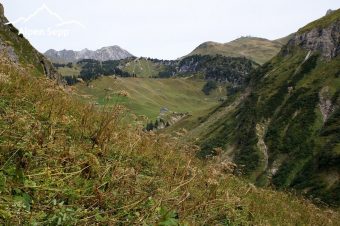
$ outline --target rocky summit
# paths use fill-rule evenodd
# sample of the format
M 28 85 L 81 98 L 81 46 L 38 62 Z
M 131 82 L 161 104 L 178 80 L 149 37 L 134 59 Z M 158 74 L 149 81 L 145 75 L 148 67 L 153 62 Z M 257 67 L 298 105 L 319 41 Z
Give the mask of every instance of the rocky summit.
M 337 20 L 325 27 L 315 27 L 311 29 L 306 28 L 302 28 L 300 31 L 295 34 L 286 47 L 287 51 L 297 46 L 298 46 L 312 52 L 317 52 L 328 59 L 332 59 L 336 57 L 340 54 L 340 20 Z M 329 17 L 338 12 L 333 11 L 327 14 L 328 18 Z
M 55 63 L 63 63 L 76 62 L 83 59 L 91 59 L 99 61 L 118 60 L 133 57 L 133 55 L 127 51 L 116 45 L 115 46 L 105 47 L 102 48 L 95 51 L 90 50 L 88 49 L 84 49 L 80 51 L 66 50 L 57 51 L 52 49 L 49 50 L 44 53 L 45 56 Z

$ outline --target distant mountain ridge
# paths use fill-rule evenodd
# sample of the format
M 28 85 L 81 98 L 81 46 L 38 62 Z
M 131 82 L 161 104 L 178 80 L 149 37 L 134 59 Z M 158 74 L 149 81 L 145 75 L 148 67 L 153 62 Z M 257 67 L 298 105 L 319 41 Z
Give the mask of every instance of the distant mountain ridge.
M 245 57 L 256 62 L 256 63 L 263 64 L 269 60 L 277 54 L 288 39 L 289 38 L 284 38 L 276 40 L 270 40 L 262 38 L 254 37 L 242 37 L 227 43 L 210 42 L 212 41 L 203 43 L 191 52 L 188 56 L 195 55 L 219 55 L 235 57 Z
M 57 51 L 53 49 L 50 49 L 43 54 L 53 62 L 56 63 L 62 63 L 75 62 L 84 59 L 91 59 L 100 61 L 117 60 L 125 59 L 130 57 L 134 57 L 133 55 L 119 46 L 115 45 L 114 46 L 104 47 L 100 49 L 93 51 L 86 48 L 80 51 L 66 50 Z

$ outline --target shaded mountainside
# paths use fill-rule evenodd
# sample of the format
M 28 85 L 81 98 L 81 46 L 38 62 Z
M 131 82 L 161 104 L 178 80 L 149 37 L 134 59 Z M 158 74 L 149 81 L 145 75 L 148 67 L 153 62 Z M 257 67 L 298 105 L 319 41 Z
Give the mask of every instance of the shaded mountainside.
M 78 77 L 85 81 L 89 82 L 102 76 L 110 76 L 115 75 L 121 77 L 161 78 L 186 77 L 191 77 L 208 80 L 212 80 L 229 84 L 232 87 L 241 87 L 245 85 L 250 74 L 258 65 L 250 60 L 244 58 L 230 57 L 226 57 L 218 55 L 214 56 L 207 56 L 193 55 L 178 61 L 161 60 L 146 58 L 132 58 L 116 61 L 105 61 L 101 62 L 94 60 L 81 60 L 76 63 L 60 64 L 54 64 L 67 81 L 71 81 L 70 85 L 76 82 Z
M 244 84 L 245 80 L 249 75 L 252 70 L 256 65 L 256 64 L 246 58 L 226 57 L 218 55 L 214 56 L 207 56 L 193 55 L 183 59 L 178 63 L 177 72 L 180 75 L 185 76 L 199 74 L 203 75 L 203 78 L 207 80 L 215 80 L 221 82 L 227 82 L 232 84 L 235 86 L 239 86 Z
M 245 57 L 259 64 L 263 64 L 275 56 L 280 50 L 287 40 L 286 38 L 279 39 L 273 41 L 261 38 L 253 37 L 242 37 L 227 43 L 207 42 L 203 43 L 190 53 L 189 56 L 194 55 L 215 55 L 219 54 L 224 56 L 239 57 Z
M 118 46 L 111 46 L 109 47 L 104 47 L 100 49 L 94 51 L 86 49 L 80 50 L 82 51 L 64 50 L 58 51 L 51 49 L 45 52 L 44 55 L 48 58 L 54 63 L 63 63 L 76 62 L 80 60 L 86 59 L 90 59 L 100 61 L 119 60 L 132 57 L 134 56 L 127 51 Z
M 47 77 L 57 81 L 61 84 L 62 79 L 53 66 L 43 55 L 33 48 L 31 44 L 24 38 L 22 34 L 19 35 L 19 31 L 11 24 L 8 24 L 8 21 L 4 14 L 4 10 L 2 5 L 0 3 L 0 52 L 6 55 L 11 61 L 15 63 L 24 65 L 29 66 L 28 68 L 33 74 L 38 75 L 46 75 Z
M 251 76 L 251 86 L 243 95 L 235 96 L 234 100 L 230 99 L 207 116 L 190 122 L 184 122 L 183 126 L 192 129 L 187 135 L 188 139 L 194 140 L 200 138 L 198 142 L 202 149 L 199 155 L 204 156 L 217 154 L 216 148 L 221 147 L 225 150 L 227 155 L 233 159 L 250 179 L 261 185 L 268 185 L 272 184 L 279 188 L 295 188 L 300 190 L 308 196 L 317 197 L 323 201 L 336 206 L 340 206 L 340 123 L 339 95 L 340 91 L 340 58 L 339 54 L 340 44 L 339 36 L 340 20 L 340 9 L 308 25 L 295 34 L 276 57 L 255 71 Z

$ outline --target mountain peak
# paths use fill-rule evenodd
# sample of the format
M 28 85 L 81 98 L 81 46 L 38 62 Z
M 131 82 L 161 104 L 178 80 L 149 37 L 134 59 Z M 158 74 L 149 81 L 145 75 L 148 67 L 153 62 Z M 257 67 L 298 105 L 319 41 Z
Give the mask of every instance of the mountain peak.
M 2 4 L 0 2 L 0 21 L 1 25 L 7 23 L 8 21 L 4 14 L 4 8 Z
M 109 46 L 103 47 L 100 49 L 123 49 L 121 47 L 117 45 L 112 45 L 114 46 Z
M 236 57 L 245 57 L 254 61 L 257 63 L 262 64 L 269 60 L 279 52 L 283 44 L 279 42 L 257 37 L 244 36 L 227 43 L 221 43 L 209 41 L 203 43 L 194 49 L 188 56 L 195 55 L 217 55 L 217 54 L 225 56 Z
M 328 9 L 326 13 L 326 16 L 334 12 L 336 10 Z
M 4 8 L 2 4 L 0 2 L 0 16 L 4 15 Z
M 210 41 L 206 41 L 208 42 L 205 42 L 199 45 L 196 49 L 203 48 L 208 48 L 212 46 L 214 46 L 223 45 L 221 43 Z
M 259 37 L 247 36 L 242 36 L 232 41 L 245 40 L 269 40 L 264 38 Z
M 131 57 L 133 57 L 133 55 L 119 46 L 117 45 L 113 45 L 115 46 L 111 46 L 103 47 L 97 50 L 93 51 L 86 48 L 79 51 L 67 50 L 55 51 L 57 50 L 49 50 L 44 53 L 44 55 L 54 62 L 59 63 L 75 62 L 84 59 L 92 59 L 100 61 L 115 60 L 119 60 Z

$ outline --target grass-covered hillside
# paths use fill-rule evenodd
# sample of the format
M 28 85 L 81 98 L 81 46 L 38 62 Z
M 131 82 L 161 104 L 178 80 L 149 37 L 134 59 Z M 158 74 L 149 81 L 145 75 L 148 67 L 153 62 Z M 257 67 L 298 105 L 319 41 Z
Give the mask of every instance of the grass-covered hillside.
M 165 109 L 170 112 L 185 113 L 189 116 L 191 115 L 200 116 L 206 114 L 208 110 L 219 105 L 221 100 L 225 99 L 228 94 L 237 92 L 246 86 L 249 80 L 249 76 L 257 64 L 245 58 L 235 58 L 219 56 L 200 56 L 196 55 L 185 58 L 179 61 L 166 61 L 154 59 L 134 58 L 117 61 L 105 61 L 101 62 L 93 60 L 83 60 L 76 63 L 62 64 L 54 64 L 57 68 L 69 85 L 74 85 L 74 91 L 85 100 L 100 105 L 109 105 L 122 104 L 137 115 L 144 115 L 153 121 L 160 114 L 160 110 Z M 137 65 L 141 71 L 131 70 L 126 69 Z M 150 69 L 143 71 L 146 68 Z
M 86 101 L 95 102 L 101 105 L 109 105 L 122 104 L 133 112 L 138 115 L 146 115 L 150 120 L 154 120 L 160 113 L 161 108 L 166 108 L 172 112 L 187 112 L 196 115 L 217 106 L 220 103 L 218 98 L 226 96 L 226 88 L 221 86 L 216 89 L 210 95 L 206 95 L 201 91 L 205 83 L 203 80 L 195 80 L 182 78 L 170 79 L 127 78 L 121 78 L 109 76 L 95 80 L 88 85 L 80 83 L 75 86 L 75 91 L 83 97 Z
M 158 75 L 162 72 L 167 70 L 167 66 L 161 62 L 157 62 L 151 59 L 143 58 L 137 58 L 128 62 L 124 65 L 122 66 L 122 70 L 127 72 L 130 74 L 135 75 L 139 77 L 146 78 L 148 78 L 153 77 L 151 78 L 161 77 Z
M 147 58 L 129 58 L 121 60 L 100 61 L 89 59 L 81 60 L 75 63 L 66 63 L 68 64 L 54 63 L 54 65 L 62 76 L 63 75 L 69 85 L 73 85 L 79 78 L 87 82 L 92 81 L 102 76 L 108 76 L 115 75 L 121 77 L 155 78 L 193 77 L 202 79 L 226 82 L 233 86 L 240 86 L 245 85 L 245 80 L 253 69 L 258 66 L 258 64 L 250 60 L 243 57 L 227 57 L 219 55 L 214 56 L 204 55 L 194 55 L 178 60 L 163 60 Z
M 331 37 L 339 37 L 339 29 L 330 29 L 326 25 L 327 32 L 320 31 L 317 35 L 297 34 L 291 40 L 299 40 L 299 46 L 294 41 L 290 41 L 275 58 L 256 70 L 252 75 L 251 85 L 243 95 L 235 96 L 235 102 L 227 101 L 213 111 L 206 117 L 200 118 L 192 122 L 184 122 L 183 126 L 191 130 L 188 135 L 192 140 L 196 140 L 202 149 L 198 156 L 213 155 L 217 153 L 216 148 L 220 147 L 225 150 L 226 155 L 233 159 L 250 180 L 255 181 L 259 185 L 273 185 L 279 188 L 295 188 L 307 196 L 339 207 L 340 201 L 340 182 L 339 178 L 340 168 L 339 123 L 340 59 L 333 47 L 339 49 L 339 42 Z M 327 21 L 334 17 L 334 13 L 321 19 L 321 21 Z M 337 22 L 328 26 L 335 27 Z
M 284 39 L 277 41 L 273 41 L 261 38 L 251 37 L 243 37 L 227 43 L 223 43 L 209 42 L 204 43 L 199 46 L 188 55 L 217 55 L 217 54 L 225 56 L 234 57 L 245 57 L 259 64 L 262 64 L 266 62 L 276 55 L 280 50 L 283 44 L 282 43 Z
M 21 33 L 19 36 L 19 32 L 12 24 L 8 24 L 8 20 L 4 15 L 4 11 L 3 7 L 0 2 L 0 53 L 4 55 L 13 62 L 22 64 L 26 66 L 26 70 L 29 70 L 29 73 L 36 75 L 44 75 L 48 77 L 56 80 L 61 83 L 61 78 L 52 65 L 44 56 L 32 47 L 32 46 L 25 38 Z
M 28 74 L 26 70 L 0 57 L 0 152 L 0 223 L 6 225 L 91 225 L 95 224 L 108 225 L 112 224 L 147 225 L 266 225 L 336 225 L 340 220 L 338 212 L 317 207 L 307 201 L 290 194 L 258 188 L 233 176 L 233 165 L 219 158 L 203 162 L 194 157 L 197 147 L 181 143 L 170 137 L 141 131 L 144 122 L 134 121 L 129 127 L 123 122 L 126 115 L 121 105 L 98 109 L 78 101 L 66 93 L 54 82 L 43 77 L 36 77 Z
M 227 161 L 222 153 L 204 162 L 195 157 L 200 148 L 189 143 L 182 143 L 176 138 L 143 130 L 146 121 L 129 114 L 121 104 L 99 107 L 85 103 L 69 93 L 55 81 L 47 78 L 41 73 L 34 73 L 34 66 L 12 61 L 7 54 L 0 53 L 0 225 L 191 225 L 337 225 L 340 220 L 339 212 L 314 205 L 310 202 L 292 194 L 259 188 L 235 176 L 235 165 Z
M 313 29 L 318 28 L 320 29 L 325 28 L 329 26 L 333 23 L 340 20 L 340 9 L 338 9 L 331 12 L 326 16 L 319 19 L 310 23 L 303 27 L 304 28 L 299 29 L 298 33 L 302 33 L 307 32 Z

